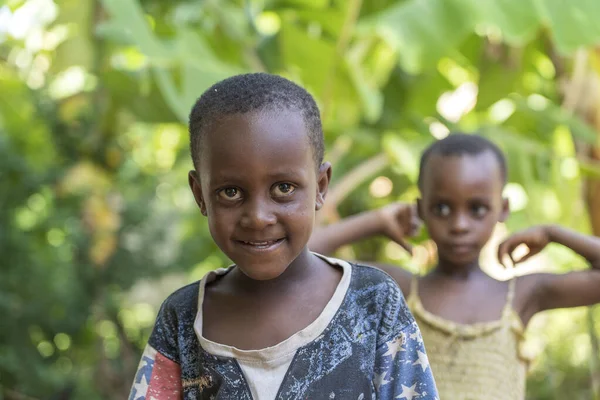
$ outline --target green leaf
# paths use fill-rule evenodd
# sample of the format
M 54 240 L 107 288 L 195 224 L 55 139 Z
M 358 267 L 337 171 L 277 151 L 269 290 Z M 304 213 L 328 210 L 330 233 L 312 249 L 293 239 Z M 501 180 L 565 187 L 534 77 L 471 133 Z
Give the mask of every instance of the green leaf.
M 309 34 L 306 28 L 302 29 L 302 25 L 294 22 L 291 18 L 287 17 L 282 24 L 279 37 L 280 43 L 280 50 L 282 53 L 284 62 L 293 74 L 297 74 L 301 79 L 304 85 L 319 95 L 322 95 L 329 79 L 334 79 L 336 74 L 332 74 L 336 53 L 335 44 L 325 39 Z
M 550 101 L 546 102 L 544 107 L 540 109 L 534 109 L 528 104 L 527 100 L 519 96 L 515 95 L 510 97 L 515 101 L 517 109 L 542 121 L 546 124 L 549 130 L 553 131 L 557 126 L 562 125 L 568 126 L 573 135 L 577 138 L 591 144 L 596 144 L 597 138 L 597 132 L 579 117 L 571 114 L 558 105 Z
M 454 53 L 456 48 L 468 35 L 474 27 L 475 18 L 474 11 L 457 0 L 409 0 L 411 1 L 400 2 L 375 16 L 362 21 L 360 26 L 360 30 L 373 30 L 390 43 L 400 54 L 399 61 L 403 68 L 412 73 L 416 73 L 433 64 L 440 58 L 445 55 Z
M 111 16 L 113 20 L 109 26 L 114 29 L 119 29 L 122 34 L 133 44 L 139 47 L 143 53 L 152 59 L 153 63 L 164 65 L 170 65 L 174 59 L 174 54 L 169 48 L 161 44 L 154 36 L 145 18 L 139 3 L 133 0 L 102 0 L 105 7 Z
M 569 54 L 583 46 L 600 45 L 600 2 L 593 0 L 534 0 L 537 6 L 540 14 L 547 22 L 550 28 L 557 47 L 559 51 L 565 54 Z
M 405 141 L 396 133 L 387 133 L 383 135 L 382 146 L 387 155 L 389 156 L 392 161 L 413 183 L 417 183 L 418 173 L 418 166 L 419 164 L 417 156 L 414 155 L 420 153 Z
M 506 42 L 514 46 L 522 46 L 535 37 L 540 25 L 540 19 L 535 5 L 533 1 L 512 0 L 472 0 L 464 3 L 470 5 L 476 11 L 479 27 L 484 28 L 490 26 L 498 30 Z
M 182 122 L 186 122 L 189 110 L 197 98 L 211 85 L 229 76 L 242 72 L 242 69 L 220 61 L 214 54 L 202 37 L 185 28 L 178 29 L 171 45 L 167 45 L 157 38 L 149 27 L 142 10 L 138 3 L 132 0 L 103 0 L 113 19 L 110 23 L 113 29 L 119 29 L 128 36 L 133 44 L 139 47 L 140 51 L 148 57 L 159 88 L 164 95 L 166 102 Z M 181 87 L 179 88 L 173 78 L 172 67 L 178 67 L 181 71 Z

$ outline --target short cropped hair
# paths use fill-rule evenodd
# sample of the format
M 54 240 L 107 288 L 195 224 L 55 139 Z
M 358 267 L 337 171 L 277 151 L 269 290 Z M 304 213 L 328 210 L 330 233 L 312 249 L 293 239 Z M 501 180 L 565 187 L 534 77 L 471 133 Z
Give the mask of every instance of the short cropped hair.
M 194 166 L 198 167 L 202 151 L 202 139 L 211 125 L 223 117 L 234 114 L 258 111 L 288 110 L 301 112 L 308 134 L 309 141 L 313 151 L 313 156 L 318 166 L 322 163 L 324 154 L 324 141 L 320 115 L 318 107 L 314 99 L 305 89 L 289 80 L 280 76 L 264 73 L 248 73 L 234 76 L 223 80 L 213 85 L 198 98 L 190 113 L 189 119 L 190 149 Z
M 419 170 L 418 185 L 421 189 L 425 169 L 428 161 L 431 156 L 437 154 L 442 156 L 479 155 L 487 151 L 491 152 L 498 162 L 503 182 L 504 185 L 507 180 L 507 168 L 505 156 L 498 146 L 489 140 L 481 136 L 474 134 L 452 133 L 445 138 L 435 142 L 425 149 L 421 156 Z

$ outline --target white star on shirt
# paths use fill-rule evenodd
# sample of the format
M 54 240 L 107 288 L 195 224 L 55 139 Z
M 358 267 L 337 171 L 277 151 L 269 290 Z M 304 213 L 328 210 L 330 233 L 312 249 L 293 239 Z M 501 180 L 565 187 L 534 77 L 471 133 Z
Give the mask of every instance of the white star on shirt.
M 400 335 L 393 341 L 387 343 L 388 351 L 382 355 L 385 356 L 391 356 L 393 360 L 394 359 L 397 353 L 403 351 L 407 351 L 401 346 L 404 342 L 404 336 Z
M 414 365 L 421 365 L 423 372 L 426 371 L 429 366 L 429 363 L 427 355 L 419 350 L 418 351 L 418 360 L 411 364 Z
M 404 398 L 408 400 L 411 400 L 415 397 L 419 396 L 419 393 L 415 390 L 416 386 L 416 382 L 414 385 L 409 388 L 404 385 L 401 385 L 402 389 L 402 393 L 399 396 L 395 397 L 399 399 Z
M 140 380 L 140 383 L 138 383 L 134 384 L 135 389 L 136 391 L 136 395 L 135 400 L 142 399 L 146 397 L 148 387 L 148 383 L 144 374 L 142 377 Z
M 378 391 L 380 388 L 380 387 L 386 384 L 392 382 L 385 379 L 386 371 L 385 371 L 380 374 L 375 373 L 374 383 Z
M 415 331 L 414 333 L 410 334 L 410 338 L 419 342 L 420 343 L 424 342 L 423 341 L 422 337 L 419 332 L 420 331 Z

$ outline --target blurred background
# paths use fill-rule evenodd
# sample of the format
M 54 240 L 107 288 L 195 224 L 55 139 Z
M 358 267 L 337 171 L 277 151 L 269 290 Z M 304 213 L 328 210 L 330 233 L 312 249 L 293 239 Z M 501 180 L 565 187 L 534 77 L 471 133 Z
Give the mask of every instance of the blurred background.
M 596 0 L 208 0 L 200 1 L 116 0 L 3 0 L 0 4 L 0 394 L 0 399 L 126 399 L 138 360 L 161 302 L 172 291 L 229 262 L 216 248 L 188 189 L 186 173 L 190 168 L 186 122 L 191 104 L 210 84 L 235 73 L 265 71 L 281 74 L 305 86 L 317 98 L 323 117 L 329 159 L 334 165 L 333 184 L 321 220 L 329 221 L 398 200 L 411 201 L 418 195 L 415 183 L 419 153 L 429 143 L 453 130 L 479 131 L 500 145 L 507 154 L 510 172 L 506 195 L 510 198 L 513 214 L 497 235 L 539 223 L 558 222 L 582 232 L 600 234 L 600 47 L 600 3 Z M 599 349 L 600 307 L 550 312 L 535 318 L 529 331 L 528 350 L 538 355 L 528 380 L 529 399 L 589 399 L 600 396 Z M 424 235 L 420 237 L 412 260 L 397 245 L 378 238 L 339 251 L 343 257 L 393 262 L 420 273 L 432 262 L 432 250 Z M 522 269 L 560 271 L 585 267 L 585 262 L 563 248 L 553 246 Z M 514 272 L 499 270 L 489 257 L 489 272 L 503 278 Z

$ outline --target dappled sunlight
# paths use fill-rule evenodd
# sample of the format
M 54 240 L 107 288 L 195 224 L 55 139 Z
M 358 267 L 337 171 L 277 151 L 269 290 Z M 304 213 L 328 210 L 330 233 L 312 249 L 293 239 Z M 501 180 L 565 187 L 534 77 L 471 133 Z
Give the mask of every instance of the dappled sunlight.
M 511 116 L 512 116 L 516 109 L 514 102 L 509 99 L 502 99 L 491 105 L 488 111 L 490 121 L 498 124 L 504 122 Z
M 436 139 L 440 140 L 449 135 L 450 131 L 446 126 L 441 123 L 437 121 L 433 122 L 429 125 L 429 130 L 433 137 L 434 136 Z
M 0 289 L 0 312 L 10 329 L 0 329 L 0 398 L 8 400 L 49 398 L 98 400 L 124 398 L 162 302 L 175 290 L 231 263 L 211 240 L 207 218 L 201 215 L 187 182 L 191 165 L 187 124 L 191 104 L 214 82 L 237 73 L 260 71 L 274 72 L 302 84 L 315 97 L 322 115 L 327 160 L 334 165 L 326 206 L 316 216 L 334 219 L 381 207 L 394 201 L 413 202 L 418 196 L 419 155 L 429 144 L 456 131 L 479 132 L 499 145 L 507 156 L 508 180 L 504 193 L 511 205 L 511 217 L 497 228 L 482 254 L 482 266 L 490 276 L 502 280 L 537 272 L 564 272 L 586 268 L 587 262 L 563 247 L 552 245 L 526 262 L 505 268 L 497 260 L 497 245 L 512 232 L 538 224 L 560 224 L 587 234 L 599 226 L 592 218 L 600 198 L 585 190 L 600 178 L 597 96 L 600 53 L 591 49 L 600 44 L 600 2 L 583 2 L 449 2 L 413 0 L 358 1 L 206 2 L 114 0 L 8 0 L 0 5 L 0 246 L 4 259 Z M 591 398 L 599 366 L 592 363 L 592 338 L 600 333 L 600 307 L 589 314 L 586 308 L 545 312 L 532 319 L 523 352 L 536 358 L 530 369 L 528 399 Z M 436 261 L 436 249 L 424 230 L 410 240 L 414 254 L 381 236 L 340 249 L 336 255 L 343 259 L 388 262 L 420 275 L 426 273 Z
M 371 183 L 369 187 L 369 191 L 372 196 L 378 198 L 386 197 L 392 192 L 393 188 L 393 183 L 389 177 L 381 176 L 374 179 Z
M 477 96 L 478 90 L 477 85 L 471 82 L 467 82 L 460 85 L 455 91 L 442 94 L 438 100 L 437 105 L 437 110 L 443 117 L 452 122 L 458 122 L 461 118 L 475 107 L 477 100 Z
M 524 210 L 527 206 L 529 202 L 529 198 L 525 189 L 521 184 L 512 182 L 506 184 L 504 189 L 503 196 L 508 199 L 511 212 L 516 212 Z

